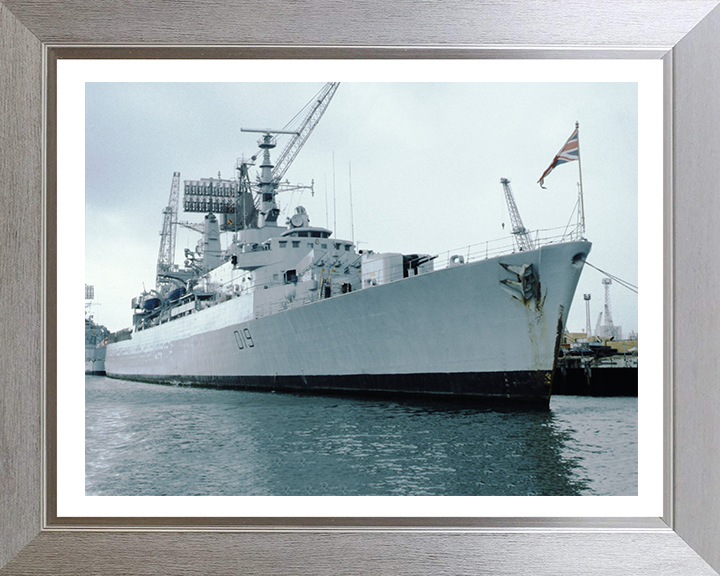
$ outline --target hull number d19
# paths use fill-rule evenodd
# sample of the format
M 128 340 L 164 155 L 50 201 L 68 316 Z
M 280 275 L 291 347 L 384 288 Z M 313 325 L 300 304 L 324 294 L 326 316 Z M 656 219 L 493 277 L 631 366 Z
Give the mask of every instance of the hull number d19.
M 248 328 L 243 328 L 242 332 L 234 331 L 235 340 L 239 349 L 243 350 L 246 346 L 250 348 L 254 347 L 254 343 Z

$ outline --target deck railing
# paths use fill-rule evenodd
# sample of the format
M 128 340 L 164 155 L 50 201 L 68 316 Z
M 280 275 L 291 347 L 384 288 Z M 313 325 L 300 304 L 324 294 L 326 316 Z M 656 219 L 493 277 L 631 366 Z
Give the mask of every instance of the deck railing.
M 516 238 L 512 236 L 504 237 L 442 252 L 435 258 L 435 269 L 442 269 L 453 264 L 452 260 L 453 256 L 461 256 L 465 263 L 486 259 L 522 251 Z M 528 233 L 528 238 L 533 250 L 546 245 L 574 241 L 582 239 L 582 234 L 578 227 L 569 228 L 567 227 L 539 230 Z

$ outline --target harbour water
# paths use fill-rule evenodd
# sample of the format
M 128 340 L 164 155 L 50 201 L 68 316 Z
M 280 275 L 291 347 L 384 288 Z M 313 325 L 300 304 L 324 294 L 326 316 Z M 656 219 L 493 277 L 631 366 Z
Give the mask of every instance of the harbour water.
M 86 495 L 320 495 L 489 495 L 637 495 L 637 398 L 553 397 L 549 410 L 468 408 L 456 405 L 382 399 L 293 395 L 153 385 L 86 375 Z

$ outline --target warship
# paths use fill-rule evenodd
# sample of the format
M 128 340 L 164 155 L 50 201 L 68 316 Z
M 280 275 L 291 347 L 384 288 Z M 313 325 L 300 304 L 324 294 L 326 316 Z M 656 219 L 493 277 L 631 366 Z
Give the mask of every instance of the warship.
M 106 339 L 110 333 L 106 327 L 96 323 L 93 316 L 90 312 L 91 302 L 94 298 L 94 287 L 85 285 L 85 297 L 86 301 L 85 308 L 85 374 L 92 375 L 105 375 L 105 369 L 104 365 L 106 349 Z
M 205 213 L 201 239 L 195 251 L 186 249 L 183 267 L 173 264 L 180 174 L 174 173 L 169 205 L 165 212 L 155 288 L 132 299 L 133 327 L 109 336 L 104 368 L 109 377 L 165 384 L 305 393 L 439 397 L 486 403 L 548 405 L 562 336 L 575 289 L 591 246 L 578 232 L 543 240 L 518 225 L 506 251 L 437 255 L 438 254 L 360 251 L 352 240 L 337 238 L 330 229 L 312 225 L 306 209 L 298 205 L 282 224 L 276 196 L 286 185 L 283 176 L 329 103 L 339 84 L 330 82 L 311 102 L 297 130 L 242 129 L 260 134 L 259 149 L 251 158 L 237 161 L 237 179 L 207 178 L 183 181 L 185 212 Z M 290 142 L 274 164 L 270 157 L 280 134 L 290 134 Z M 250 169 L 259 158 L 259 174 L 251 181 Z M 227 248 L 222 248 L 221 235 L 228 234 Z M 502 179 L 507 195 L 510 181 Z

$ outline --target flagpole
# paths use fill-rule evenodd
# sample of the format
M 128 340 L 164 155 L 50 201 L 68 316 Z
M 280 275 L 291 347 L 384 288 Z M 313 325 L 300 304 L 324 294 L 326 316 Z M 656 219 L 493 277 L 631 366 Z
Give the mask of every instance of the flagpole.
M 579 172 L 580 194 L 580 202 L 581 214 L 582 228 L 583 236 L 585 233 L 585 224 L 584 205 L 583 192 L 582 181 L 581 158 L 579 142 L 579 123 L 580 122 L 576 121 L 576 129 L 578 133 L 578 162 Z

